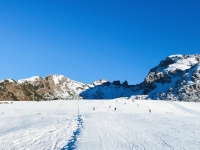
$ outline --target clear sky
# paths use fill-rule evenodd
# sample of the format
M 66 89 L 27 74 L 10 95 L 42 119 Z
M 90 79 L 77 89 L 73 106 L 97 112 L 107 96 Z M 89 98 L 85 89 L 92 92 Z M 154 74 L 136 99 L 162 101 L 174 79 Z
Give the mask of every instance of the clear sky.
M 10 78 L 17 80 L 30 77 L 37 75 L 43 77 L 52 74 L 62 74 L 74 80 L 87 83 L 91 83 L 96 80 L 101 79 L 127 81 L 131 84 L 136 84 L 142 82 L 151 68 L 157 65 L 163 59 L 172 54 L 193 54 L 200 53 L 200 0 L 0 0 L 0 80 Z

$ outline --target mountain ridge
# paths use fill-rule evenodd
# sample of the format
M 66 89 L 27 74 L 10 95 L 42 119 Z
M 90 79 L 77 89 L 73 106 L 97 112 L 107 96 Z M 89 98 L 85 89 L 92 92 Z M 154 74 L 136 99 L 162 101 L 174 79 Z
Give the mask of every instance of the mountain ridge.
M 108 85 L 109 87 L 111 84 L 113 89 L 111 93 L 107 95 L 106 99 L 113 98 L 117 98 L 120 96 L 128 96 L 123 94 L 119 94 L 119 91 L 126 92 L 124 91 L 128 90 L 125 86 L 129 86 L 128 85 L 127 81 L 122 84 L 121 85 L 120 81 L 115 81 L 112 83 L 104 79 L 97 80 L 90 84 L 83 83 L 72 80 L 68 78 L 63 75 L 50 75 L 43 78 L 38 76 L 34 76 L 30 78 L 22 79 L 16 81 L 13 79 L 7 79 L 0 82 L 0 99 L 3 100 L 34 100 L 67 99 L 81 99 L 86 98 L 91 99 L 95 99 L 106 98 L 99 95 L 99 91 L 97 89 L 101 86 L 107 89 Z M 85 93 L 83 92 L 89 89 L 90 89 L 94 92 L 90 93 L 86 92 Z M 131 96 L 130 90 L 129 92 L 129 96 Z M 117 92 L 118 90 L 118 94 L 113 94 Z M 113 95 L 114 96 L 109 96 L 109 95 Z M 98 94 L 98 96 L 95 95 Z M 123 89 L 121 88 L 124 87 Z
M 135 85 L 129 85 L 127 81 L 125 81 L 122 83 L 118 80 L 111 82 L 104 79 L 97 80 L 90 84 L 88 84 L 72 80 L 68 78 L 63 75 L 50 75 L 43 78 L 38 76 L 34 76 L 30 78 L 25 79 L 21 79 L 17 81 L 10 79 L 0 81 L 0 100 L 39 100 L 62 99 L 110 99 L 122 97 L 140 97 L 136 95 L 141 95 L 147 99 L 175 100 L 186 101 L 199 101 L 200 93 L 200 54 L 190 55 L 179 55 L 171 55 L 160 61 L 160 63 L 149 71 L 143 82 Z

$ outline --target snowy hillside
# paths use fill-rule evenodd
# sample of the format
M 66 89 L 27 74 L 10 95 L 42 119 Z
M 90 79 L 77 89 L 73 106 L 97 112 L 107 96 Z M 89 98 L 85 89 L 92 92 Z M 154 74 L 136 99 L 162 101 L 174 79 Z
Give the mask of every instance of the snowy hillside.
M 129 86 L 127 82 L 120 83 L 120 81 L 115 81 L 112 83 L 106 80 L 99 80 L 95 81 L 91 84 L 87 84 L 75 81 L 68 78 L 62 75 L 51 75 L 43 78 L 38 76 L 30 77 L 32 78 L 23 79 L 16 81 L 12 79 L 4 80 L 0 82 L 0 100 L 35 100 L 70 99 L 104 99 L 108 99 L 122 97 L 128 97 L 134 94 L 134 91 L 132 90 L 132 86 Z
M 5 104 L 7 102 L 0 102 L 0 150 L 19 150 L 25 149 L 34 150 L 38 149 L 49 150 L 100 150 L 104 149 L 111 150 L 139 150 L 146 149 L 173 150 L 182 150 L 186 149 L 191 150 L 199 150 L 200 144 L 199 140 L 200 138 L 200 103 L 194 103 L 166 101 L 136 100 L 134 103 L 132 100 L 122 99 L 106 100 L 83 100 L 65 101 L 61 100 L 55 101 L 27 102 L 16 102 Z M 113 110 L 116 106 L 116 111 Z M 151 114 L 149 111 L 151 108 Z

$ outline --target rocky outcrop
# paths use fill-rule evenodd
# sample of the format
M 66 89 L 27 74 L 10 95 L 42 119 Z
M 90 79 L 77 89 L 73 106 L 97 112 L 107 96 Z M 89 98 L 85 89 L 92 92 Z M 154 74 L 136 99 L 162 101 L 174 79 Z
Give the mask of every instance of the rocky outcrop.
M 198 87 L 199 87 L 200 81 L 200 54 L 195 54 L 197 55 L 172 55 L 161 61 L 159 65 L 151 69 L 144 81 L 139 85 L 141 86 L 143 90 L 143 94 L 148 95 L 148 98 L 153 99 L 163 99 L 174 100 L 195 101 L 199 101 L 199 95 L 200 91 Z

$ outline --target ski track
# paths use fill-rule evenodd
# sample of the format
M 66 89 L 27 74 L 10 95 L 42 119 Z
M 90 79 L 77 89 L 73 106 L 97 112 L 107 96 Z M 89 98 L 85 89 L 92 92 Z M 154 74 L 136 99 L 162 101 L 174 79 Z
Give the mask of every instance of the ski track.
M 68 142 L 77 124 L 76 119 L 77 114 L 75 112 L 74 114 L 69 112 L 70 110 L 66 109 L 65 110 L 66 106 L 62 106 L 62 103 L 54 101 L 56 102 L 28 102 L 32 104 L 27 106 L 27 102 L 20 102 L 25 104 L 21 108 L 17 108 L 18 104 L 16 101 L 15 107 L 10 105 L 10 107 L 14 107 L 14 110 L 5 111 L 4 116 L 0 116 L 3 121 L 0 124 L 0 150 L 22 150 L 26 149 L 33 150 L 37 149 L 52 150 L 59 149 Z M 44 103 L 52 103 L 46 108 Z M 26 109 L 25 107 L 29 107 L 31 109 Z M 33 107 L 30 105 L 35 105 Z M 66 104 L 66 102 L 63 103 Z
M 71 138 L 67 144 L 68 145 L 66 145 L 62 148 L 60 149 L 63 150 L 75 150 L 76 146 L 79 136 L 80 133 L 83 126 L 83 121 L 81 117 L 82 116 L 78 116 L 77 120 L 78 124 L 77 128 L 73 133 L 73 134 Z
M 189 114 L 200 116 L 200 112 L 195 111 L 182 106 L 176 102 L 171 101 L 170 103 L 169 101 L 167 102 L 174 106 L 183 111 L 186 112 L 191 113 Z M 180 102 L 179 101 L 179 103 L 180 103 Z
M 132 102 L 131 100 L 121 99 L 116 102 L 115 100 L 102 100 L 62 101 L 34 102 L 16 102 L 12 105 L 0 106 L 1 113 L 0 118 L 0 150 L 84 150 L 147 150 L 151 149 L 174 150 L 178 149 L 183 150 L 199 150 L 200 144 L 200 122 L 199 118 L 200 114 L 197 106 L 196 111 L 192 110 L 192 107 L 183 107 L 180 102 L 152 101 L 141 101 Z M 147 112 L 151 107 L 152 113 Z M 78 114 L 78 102 L 79 104 L 79 116 Z M 200 105 L 198 102 L 193 105 Z M 117 110 L 113 111 L 116 106 Z M 94 106 L 96 110 L 92 110 Z

